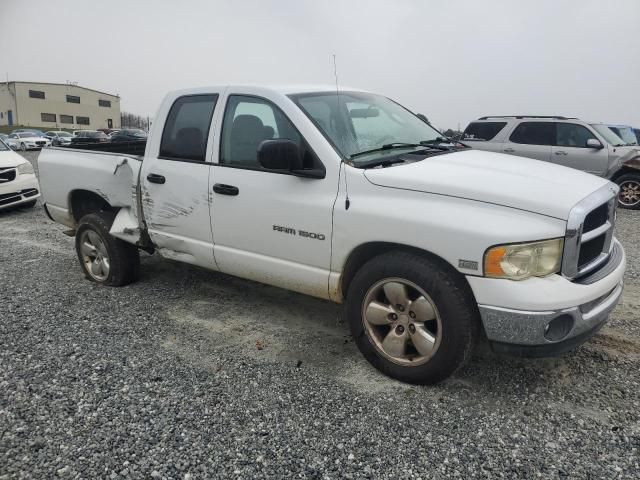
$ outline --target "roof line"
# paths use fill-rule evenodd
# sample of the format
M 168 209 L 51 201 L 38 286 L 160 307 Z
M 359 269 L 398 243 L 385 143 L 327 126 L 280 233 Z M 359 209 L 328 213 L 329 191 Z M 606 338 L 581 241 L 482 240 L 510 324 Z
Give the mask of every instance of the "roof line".
M 73 87 L 78 88 L 95 92 L 101 94 L 110 96 L 120 98 L 119 95 L 109 93 L 97 90 L 90 88 L 77 85 L 63 83 L 45 82 L 20 81 L 19 81 L 5 81 L 0 83 L 11 84 L 11 83 L 16 84 L 36 84 L 51 85 Z

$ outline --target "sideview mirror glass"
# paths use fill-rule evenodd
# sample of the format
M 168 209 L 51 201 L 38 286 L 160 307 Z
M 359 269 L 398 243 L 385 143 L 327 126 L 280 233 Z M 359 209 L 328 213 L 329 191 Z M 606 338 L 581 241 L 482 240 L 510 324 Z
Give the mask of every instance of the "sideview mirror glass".
M 265 140 L 259 145 L 258 152 L 258 162 L 264 168 L 269 170 L 284 171 L 289 171 L 302 169 L 303 165 L 301 152 L 297 144 L 290 140 L 286 139 L 275 139 L 273 140 Z
M 586 148 L 600 149 L 604 148 L 602 144 L 599 140 L 595 139 L 588 139 L 586 143 Z

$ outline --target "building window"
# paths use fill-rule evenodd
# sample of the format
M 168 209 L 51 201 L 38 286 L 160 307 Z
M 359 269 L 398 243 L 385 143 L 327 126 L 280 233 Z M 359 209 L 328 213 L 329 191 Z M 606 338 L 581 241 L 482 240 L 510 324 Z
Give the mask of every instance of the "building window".
M 80 96 L 66 95 L 66 101 L 69 103 L 74 103 L 79 104 L 80 102 Z
M 45 92 L 41 91 L 31 90 L 29 90 L 29 96 L 30 98 L 45 99 Z
M 73 124 L 73 116 L 69 115 L 65 115 L 61 114 L 60 117 L 60 123 L 67 124 Z
M 76 123 L 79 125 L 88 125 L 90 124 L 90 120 L 89 117 L 85 117 L 77 116 L 76 119 Z
M 106 107 L 110 108 L 111 106 L 111 101 L 105 100 L 99 100 L 99 106 L 102 107 Z
M 55 123 L 56 121 L 56 114 L 48 113 L 41 113 L 41 121 L 46 122 L 51 122 Z

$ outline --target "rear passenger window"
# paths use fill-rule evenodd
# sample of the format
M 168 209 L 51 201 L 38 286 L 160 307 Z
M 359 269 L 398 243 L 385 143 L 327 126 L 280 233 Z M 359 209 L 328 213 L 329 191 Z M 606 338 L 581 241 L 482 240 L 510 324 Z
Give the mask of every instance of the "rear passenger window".
M 511 135 L 509 140 L 514 143 L 536 145 L 552 145 L 554 142 L 555 133 L 554 122 L 523 122 L 519 124 Z
M 486 141 L 491 140 L 506 126 L 507 122 L 471 122 L 465 130 L 463 136 L 464 140 L 484 140 Z
M 207 140 L 212 117 L 218 95 L 191 95 L 178 98 L 172 106 L 166 121 L 162 136 L 159 157 L 167 159 L 198 161 L 205 162 Z
M 580 125 L 569 123 L 557 123 L 557 146 L 586 148 L 588 139 L 597 139 L 586 127 Z

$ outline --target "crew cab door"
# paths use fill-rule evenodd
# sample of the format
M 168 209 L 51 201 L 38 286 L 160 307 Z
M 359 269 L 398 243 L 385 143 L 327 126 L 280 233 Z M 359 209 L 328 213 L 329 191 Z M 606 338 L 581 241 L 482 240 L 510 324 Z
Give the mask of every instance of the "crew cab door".
M 565 122 L 556 122 L 556 141 L 552 149 L 553 162 L 565 166 L 585 171 L 594 174 L 602 176 L 606 175 L 608 164 L 608 148 L 603 148 L 597 149 L 587 147 L 587 140 L 594 139 L 601 143 L 593 133 L 583 125 Z
M 142 199 L 142 209 L 150 237 L 161 255 L 168 258 L 215 269 L 209 206 L 210 199 L 209 174 L 211 163 L 206 160 L 210 152 L 214 129 L 211 125 L 215 120 L 215 109 L 220 92 L 209 92 L 180 96 L 165 101 L 158 118 L 166 118 L 162 131 L 154 130 L 141 171 Z
M 551 161 L 551 148 L 555 133 L 553 122 L 533 121 L 523 121 L 516 126 L 506 142 L 502 146 L 502 152 L 504 153 L 547 161 Z
M 338 189 L 338 165 L 327 165 L 323 179 L 304 178 L 287 173 L 277 173 L 263 169 L 257 161 L 258 147 L 264 140 L 286 138 L 295 141 L 305 153 L 305 158 L 324 168 L 300 131 L 274 101 L 250 95 L 232 94 L 227 97 L 224 114 L 221 120 L 220 146 L 211 171 L 210 187 L 212 194 L 212 227 L 214 236 L 216 261 L 220 270 L 227 273 L 327 299 L 331 251 L 332 213 Z

